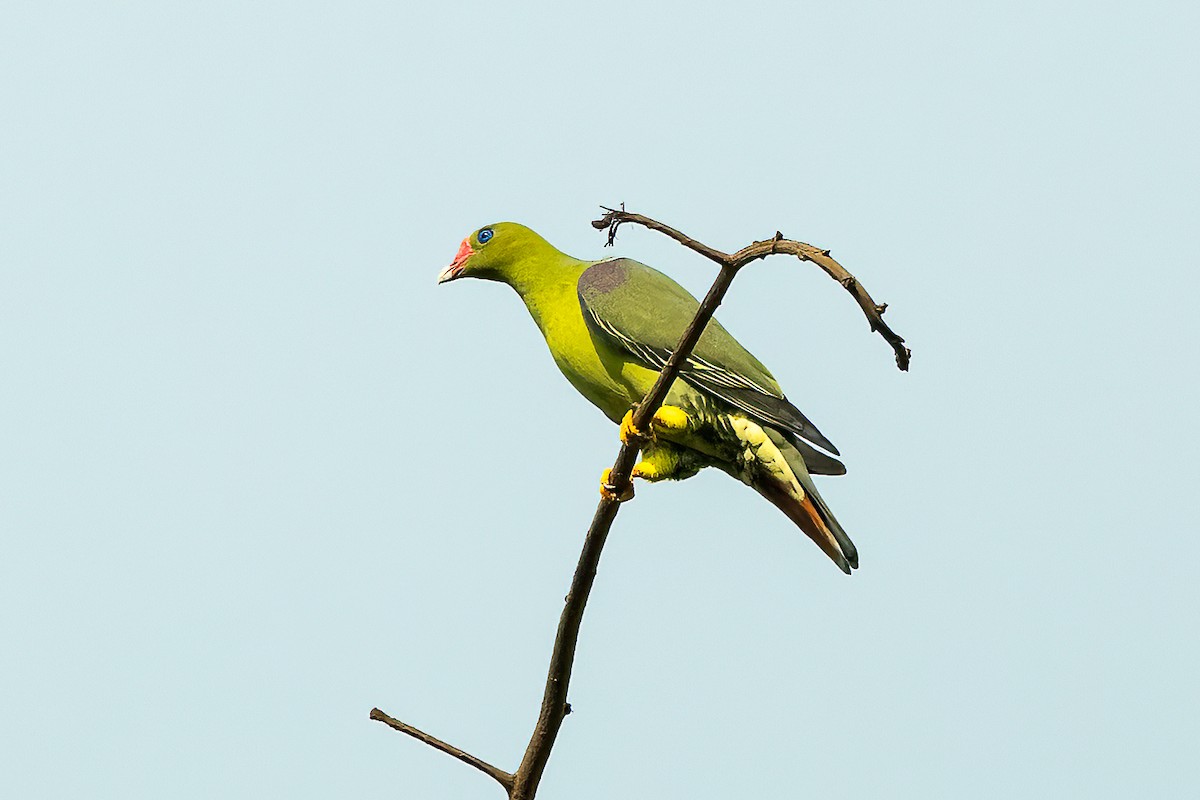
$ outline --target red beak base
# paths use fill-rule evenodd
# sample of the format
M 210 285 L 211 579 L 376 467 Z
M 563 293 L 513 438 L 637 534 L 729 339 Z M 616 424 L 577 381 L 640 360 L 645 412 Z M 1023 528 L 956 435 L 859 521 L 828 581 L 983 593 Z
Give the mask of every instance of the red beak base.
M 458 251 L 451 264 L 442 270 L 437 279 L 437 283 L 440 284 L 454 280 L 462 276 L 467 261 L 475 252 L 470 245 L 468 239 L 464 239 L 461 243 Z

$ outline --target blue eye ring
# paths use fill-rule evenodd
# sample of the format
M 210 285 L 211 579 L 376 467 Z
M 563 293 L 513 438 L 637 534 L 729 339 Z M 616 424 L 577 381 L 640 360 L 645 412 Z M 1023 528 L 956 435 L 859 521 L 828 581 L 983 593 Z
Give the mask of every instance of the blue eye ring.
M 485 228 L 478 231 L 477 238 L 480 244 L 484 244 L 490 240 L 494 235 L 494 231 L 490 228 Z

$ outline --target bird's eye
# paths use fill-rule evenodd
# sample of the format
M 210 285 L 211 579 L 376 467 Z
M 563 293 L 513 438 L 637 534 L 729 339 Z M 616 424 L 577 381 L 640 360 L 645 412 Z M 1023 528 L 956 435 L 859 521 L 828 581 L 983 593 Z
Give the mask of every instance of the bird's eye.
M 494 231 L 488 227 L 478 231 L 477 238 L 480 244 L 483 244 L 489 241 L 494 235 Z

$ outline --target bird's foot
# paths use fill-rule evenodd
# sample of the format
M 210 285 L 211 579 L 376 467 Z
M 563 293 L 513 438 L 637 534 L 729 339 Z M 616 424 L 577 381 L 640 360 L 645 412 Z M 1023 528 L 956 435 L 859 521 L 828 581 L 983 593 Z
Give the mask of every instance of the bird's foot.
M 629 446 L 641 446 L 654 439 L 653 431 L 644 431 L 636 427 L 633 422 L 634 409 L 630 409 L 626 414 L 622 420 L 620 427 L 619 436 L 622 443 Z
M 600 485 L 600 493 L 603 498 L 609 500 L 615 500 L 619 502 L 625 502 L 634 498 L 634 490 L 631 482 L 627 484 L 623 492 L 618 493 L 618 487 L 611 483 L 611 469 L 605 469 L 602 474 Z
M 631 479 L 639 478 L 651 482 L 656 482 L 666 477 L 661 466 L 652 460 L 647 459 L 638 462 L 631 470 Z
M 652 429 L 661 432 L 668 432 L 681 433 L 687 431 L 691 423 L 691 419 L 685 410 L 677 406 L 663 405 L 656 412 L 652 421 Z
M 654 414 L 647 432 L 636 427 L 633 421 L 634 409 L 629 410 L 622 420 L 620 427 L 620 438 L 623 444 L 643 447 L 650 442 L 654 442 L 658 433 L 686 433 L 693 422 L 685 410 L 677 406 L 663 405 Z

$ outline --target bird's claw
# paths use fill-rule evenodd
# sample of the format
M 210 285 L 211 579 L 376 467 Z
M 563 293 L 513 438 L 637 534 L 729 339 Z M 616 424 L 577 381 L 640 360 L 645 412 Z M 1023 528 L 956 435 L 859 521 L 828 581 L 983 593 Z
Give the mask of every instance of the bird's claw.
M 623 418 L 620 427 L 619 436 L 622 443 L 631 446 L 640 446 L 654 439 L 653 431 L 643 431 L 635 426 L 633 420 L 633 411 L 631 408 Z
M 602 474 L 600 485 L 600 493 L 603 499 L 614 500 L 620 502 L 626 502 L 634 497 L 634 489 L 631 482 L 627 483 L 623 492 L 618 492 L 618 487 L 613 484 L 610 479 L 611 473 L 611 469 L 605 469 Z

